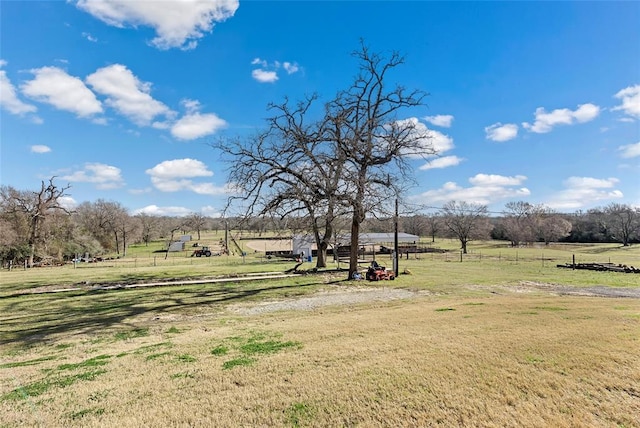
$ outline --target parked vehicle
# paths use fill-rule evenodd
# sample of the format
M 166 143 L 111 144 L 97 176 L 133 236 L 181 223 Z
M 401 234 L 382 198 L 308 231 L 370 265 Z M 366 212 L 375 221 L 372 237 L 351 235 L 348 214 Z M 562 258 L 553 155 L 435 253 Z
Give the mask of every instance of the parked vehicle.
M 380 265 L 374 260 L 371 264 L 366 273 L 366 279 L 370 281 L 389 280 L 395 280 L 395 272 L 392 270 L 387 270 L 386 267 Z
M 195 256 L 196 257 L 200 257 L 204 256 L 206 257 L 210 257 L 212 254 L 211 250 L 206 246 L 205 246 L 200 249 L 196 249 L 192 254 L 191 257 Z

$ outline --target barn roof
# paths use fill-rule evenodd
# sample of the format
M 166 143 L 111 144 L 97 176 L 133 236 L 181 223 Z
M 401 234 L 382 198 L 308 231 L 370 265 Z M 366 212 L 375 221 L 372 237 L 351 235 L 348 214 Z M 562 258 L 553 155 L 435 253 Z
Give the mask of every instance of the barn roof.
M 370 243 L 390 243 L 394 242 L 394 233 L 361 233 L 359 236 L 359 241 L 361 244 Z M 419 236 L 406 233 L 398 233 L 398 241 L 406 243 L 409 242 L 418 242 L 420 238 Z M 345 235 L 345 239 L 348 243 L 350 240 L 350 234 Z

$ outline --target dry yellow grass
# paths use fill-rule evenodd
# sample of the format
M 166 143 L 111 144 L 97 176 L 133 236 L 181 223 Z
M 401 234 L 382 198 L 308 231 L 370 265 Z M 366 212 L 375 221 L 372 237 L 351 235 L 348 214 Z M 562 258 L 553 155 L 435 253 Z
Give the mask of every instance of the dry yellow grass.
M 640 300 L 486 292 L 471 297 L 427 295 L 410 300 L 241 317 L 229 312 L 177 313 L 164 317 L 148 313 L 127 319 L 121 330 L 132 334 L 115 336 L 113 331 L 78 336 L 71 330 L 51 343 L 24 348 L 5 347 L 0 354 L 0 426 L 93 427 L 187 426 L 191 427 L 284 426 L 513 426 L 533 427 L 640 426 Z M 248 343 L 261 345 L 254 354 L 247 350 Z M 35 395 L 36 387 L 45 385 L 44 391 Z M 233 360 L 240 365 L 227 368 Z

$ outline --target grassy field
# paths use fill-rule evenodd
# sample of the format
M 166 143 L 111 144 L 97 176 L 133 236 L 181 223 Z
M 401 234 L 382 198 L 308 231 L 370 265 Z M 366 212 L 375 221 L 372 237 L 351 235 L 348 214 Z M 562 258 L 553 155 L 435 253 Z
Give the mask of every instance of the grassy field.
M 120 262 L 1 272 L 0 282 L 0 426 L 92 427 L 189 426 L 466 426 L 582 427 L 587 426 L 640 427 L 640 299 L 564 296 L 522 285 L 531 284 L 640 288 L 640 275 L 558 269 L 555 264 L 580 260 L 640 265 L 640 247 L 554 245 L 550 247 L 512 249 L 495 242 L 477 242 L 461 260 L 454 241 L 439 241 L 436 246 L 455 250 L 446 254 L 430 253 L 400 261 L 400 269 L 409 271 L 394 281 L 375 283 L 344 281 L 344 272 L 300 276 L 278 280 L 201 284 L 107 291 L 87 290 L 50 294 L 22 294 L 42 287 L 174 278 L 214 277 L 234 274 L 288 269 L 293 263 L 267 260 L 259 255 L 202 259 L 175 256 L 173 264 L 144 265 L 141 253 Z M 273 312 L 248 316 L 236 308 L 329 293 L 357 292 L 364 287 L 399 288 L 415 291 L 409 299 Z M 378 260 L 390 267 L 388 256 L 378 256 Z

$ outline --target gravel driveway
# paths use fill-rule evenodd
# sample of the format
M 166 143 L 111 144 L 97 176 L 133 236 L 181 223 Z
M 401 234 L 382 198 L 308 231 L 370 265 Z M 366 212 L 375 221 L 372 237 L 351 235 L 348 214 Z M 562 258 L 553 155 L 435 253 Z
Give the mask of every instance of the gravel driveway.
M 333 290 L 320 292 L 310 296 L 288 298 L 275 301 L 267 301 L 254 304 L 239 304 L 230 306 L 228 310 L 241 315 L 255 315 L 279 311 L 289 311 L 293 310 L 308 311 L 327 306 L 336 306 L 375 302 L 382 302 L 403 299 L 408 299 L 433 294 L 428 291 L 414 291 L 403 289 L 387 288 L 354 287 L 349 289 L 339 288 Z M 544 292 L 555 295 L 583 296 L 611 298 L 635 298 L 640 299 L 640 288 L 618 288 L 601 286 L 583 287 L 557 285 L 523 281 L 517 286 L 475 286 L 471 285 L 464 288 L 476 290 L 480 289 L 494 292 L 505 293 Z

